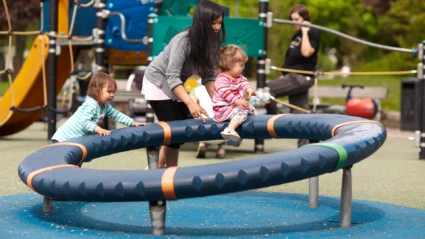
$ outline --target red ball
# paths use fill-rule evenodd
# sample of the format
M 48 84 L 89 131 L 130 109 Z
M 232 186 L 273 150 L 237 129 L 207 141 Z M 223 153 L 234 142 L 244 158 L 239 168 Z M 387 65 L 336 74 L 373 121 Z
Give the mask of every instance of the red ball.
M 369 119 L 373 117 L 376 113 L 377 109 L 375 102 L 370 98 L 358 99 L 360 98 L 351 98 L 346 104 L 346 114 L 348 115 L 360 117 Z

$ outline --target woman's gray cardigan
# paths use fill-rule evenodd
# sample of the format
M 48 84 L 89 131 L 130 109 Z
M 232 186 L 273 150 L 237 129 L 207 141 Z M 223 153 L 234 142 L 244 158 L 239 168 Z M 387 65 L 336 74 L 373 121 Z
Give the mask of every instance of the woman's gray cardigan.
M 172 91 L 176 86 L 181 85 L 187 80 L 187 78 L 193 75 L 193 64 L 191 59 L 189 59 L 189 54 L 190 46 L 187 45 L 188 37 L 187 39 L 188 30 L 185 30 L 174 36 L 164 49 L 149 65 L 145 71 L 146 79 L 161 89 L 171 100 L 177 100 L 177 96 Z M 202 79 L 203 86 L 206 82 L 215 80 L 215 66 L 211 66 L 211 70 L 200 76 Z

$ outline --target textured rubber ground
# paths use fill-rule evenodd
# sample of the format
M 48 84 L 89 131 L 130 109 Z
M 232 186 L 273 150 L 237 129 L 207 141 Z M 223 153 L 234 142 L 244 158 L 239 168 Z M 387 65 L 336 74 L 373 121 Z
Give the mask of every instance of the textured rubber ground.
M 411 208 L 382 203 L 359 200 L 353 200 L 352 229 L 339 229 L 339 198 L 320 196 L 320 208 L 308 208 L 308 196 L 299 194 L 257 192 L 243 192 L 231 194 L 167 202 L 166 234 L 163 238 L 312 238 L 422 238 L 425 233 L 425 211 Z M 93 203 L 77 202 L 55 202 L 54 214 L 48 215 L 42 214 L 42 197 L 35 194 L 22 194 L 18 195 L 0 197 L 0 232 L 1 238 L 55 239 L 60 238 L 152 238 L 148 202 Z

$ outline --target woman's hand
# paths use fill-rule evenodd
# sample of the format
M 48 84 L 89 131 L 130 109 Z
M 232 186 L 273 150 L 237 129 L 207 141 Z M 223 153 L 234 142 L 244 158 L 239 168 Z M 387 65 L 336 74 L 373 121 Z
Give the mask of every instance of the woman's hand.
M 181 101 L 185 103 L 189 110 L 191 114 L 194 119 L 199 118 L 204 122 L 206 121 L 202 115 L 203 114 L 208 117 L 209 117 L 208 113 L 198 104 L 193 101 L 184 88 L 183 85 L 177 85 L 173 90 L 173 91 Z
M 187 106 L 191 114 L 194 119 L 199 118 L 203 121 L 201 122 L 205 122 L 205 120 L 203 116 L 201 115 L 205 115 L 206 117 L 210 117 L 206 111 L 198 104 L 192 101 L 188 103 Z
M 96 127 L 94 132 L 99 134 L 100 135 L 105 135 L 103 136 L 111 135 L 111 131 L 104 129 L 98 126 Z
M 302 25 L 301 30 L 303 33 L 307 33 L 310 29 L 310 27 L 307 27 L 303 26 Z M 308 24 L 312 24 L 308 21 L 304 21 L 301 23 Z
M 316 50 L 312 47 L 308 34 L 310 27 L 306 27 L 302 26 L 301 29 L 303 35 L 301 45 L 301 53 L 303 57 L 309 57 L 313 55 L 315 51 Z M 302 23 L 308 24 L 312 24 L 308 21 L 303 21 Z

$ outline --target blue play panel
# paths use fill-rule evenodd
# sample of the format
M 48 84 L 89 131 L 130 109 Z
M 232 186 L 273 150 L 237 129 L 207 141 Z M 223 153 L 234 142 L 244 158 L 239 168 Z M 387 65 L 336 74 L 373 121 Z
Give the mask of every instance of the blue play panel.
M 308 207 L 308 195 L 249 191 L 245 192 L 167 202 L 166 231 L 166 237 L 191 238 L 196 237 L 207 238 L 251 238 L 256 237 L 295 238 L 299 237 L 310 238 L 424 238 L 425 232 L 425 211 L 416 209 L 376 202 L 353 200 L 352 229 L 339 229 L 339 217 L 340 199 L 332 197 L 320 197 L 320 207 L 313 209 Z M 54 213 L 50 215 L 43 215 L 42 210 L 42 197 L 36 194 L 25 194 L 0 197 L 0 238 L 125 238 L 152 237 L 148 202 L 93 203 L 68 201 L 54 201 Z

